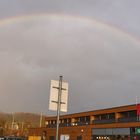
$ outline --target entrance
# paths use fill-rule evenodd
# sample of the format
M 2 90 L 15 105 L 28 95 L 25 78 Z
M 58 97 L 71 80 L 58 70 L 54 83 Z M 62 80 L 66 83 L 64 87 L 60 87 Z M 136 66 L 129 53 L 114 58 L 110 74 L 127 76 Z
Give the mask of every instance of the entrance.
M 77 136 L 77 140 L 82 140 L 82 136 Z

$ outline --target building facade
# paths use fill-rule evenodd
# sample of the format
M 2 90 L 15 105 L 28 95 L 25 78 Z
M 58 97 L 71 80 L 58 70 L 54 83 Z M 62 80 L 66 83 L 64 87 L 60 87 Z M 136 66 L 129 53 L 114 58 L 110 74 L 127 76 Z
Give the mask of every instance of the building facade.
M 140 118 L 138 114 L 138 109 L 137 105 L 129 105 L 125 106 L 117 107 L 106 109 L 104 109 L 86 112 L 78 113 L 67 115 L 60 116 L 59 129 L 59 139 L 62 140 L 140 140 Z M 35 135 L 39 136 L 40 134 L 41 139 L 50 140 L 55 140 L 56 130 L 56 117 L 46 117 L 46 127 L 44 128 L 40 128 L 30 129 L 29 134 L 29 136 Z

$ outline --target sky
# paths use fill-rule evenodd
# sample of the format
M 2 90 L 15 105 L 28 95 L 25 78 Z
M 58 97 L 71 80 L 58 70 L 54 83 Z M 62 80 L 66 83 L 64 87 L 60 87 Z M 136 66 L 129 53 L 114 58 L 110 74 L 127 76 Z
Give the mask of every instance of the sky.
M 139 0 L 67 0 L 0 0 L 0 111 L 5 112 L 29 112 L 38 113 L 43 112 L 44 114 L 51 115 L 57 113 L 48 110 L 50 91 L 50 80 L 59 80 L 59 76 L 63 75 L 63 80 L 69 84 L 68 97 L 68 110 L 67 114 L 94 110 L 132 104 L 139 103 L 140 101 L 140 60 L 140 17 Z

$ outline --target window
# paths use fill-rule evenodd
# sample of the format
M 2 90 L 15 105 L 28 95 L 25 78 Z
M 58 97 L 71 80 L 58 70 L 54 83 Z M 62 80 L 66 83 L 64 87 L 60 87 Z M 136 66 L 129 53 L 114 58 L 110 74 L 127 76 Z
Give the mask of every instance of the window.
M 77 136 L 77 140 L 82 140 L 82 136 Z
M 55 140 L 55 137 L 54 136 L 50 136 L 49 139 L 50 140 Z
M 136 110 L 131 110 L 133 111 L 129 111 L 129 117 L 136 117 L 137 115 Z

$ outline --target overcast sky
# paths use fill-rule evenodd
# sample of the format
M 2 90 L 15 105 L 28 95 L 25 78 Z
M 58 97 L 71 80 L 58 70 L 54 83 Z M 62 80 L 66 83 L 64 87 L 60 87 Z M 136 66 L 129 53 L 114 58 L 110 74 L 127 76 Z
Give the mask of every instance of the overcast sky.
M 63 75 L 65 81 L 69 83 L 68 113 L 72 113 L 119 106 L 123 105 L 136 104 L 136 96 L 139 103 L 140 101 L 140 26 L 139 28 L 140 22 L 140 0 L 9 0 L 0 0 L 0 111 L 7 112 L 33 112 L 38 113 L 42 112 L 49 115 L 54 113 L 48 110 L 50 87 L 50 79 L 58 80 L 60 75 Z

